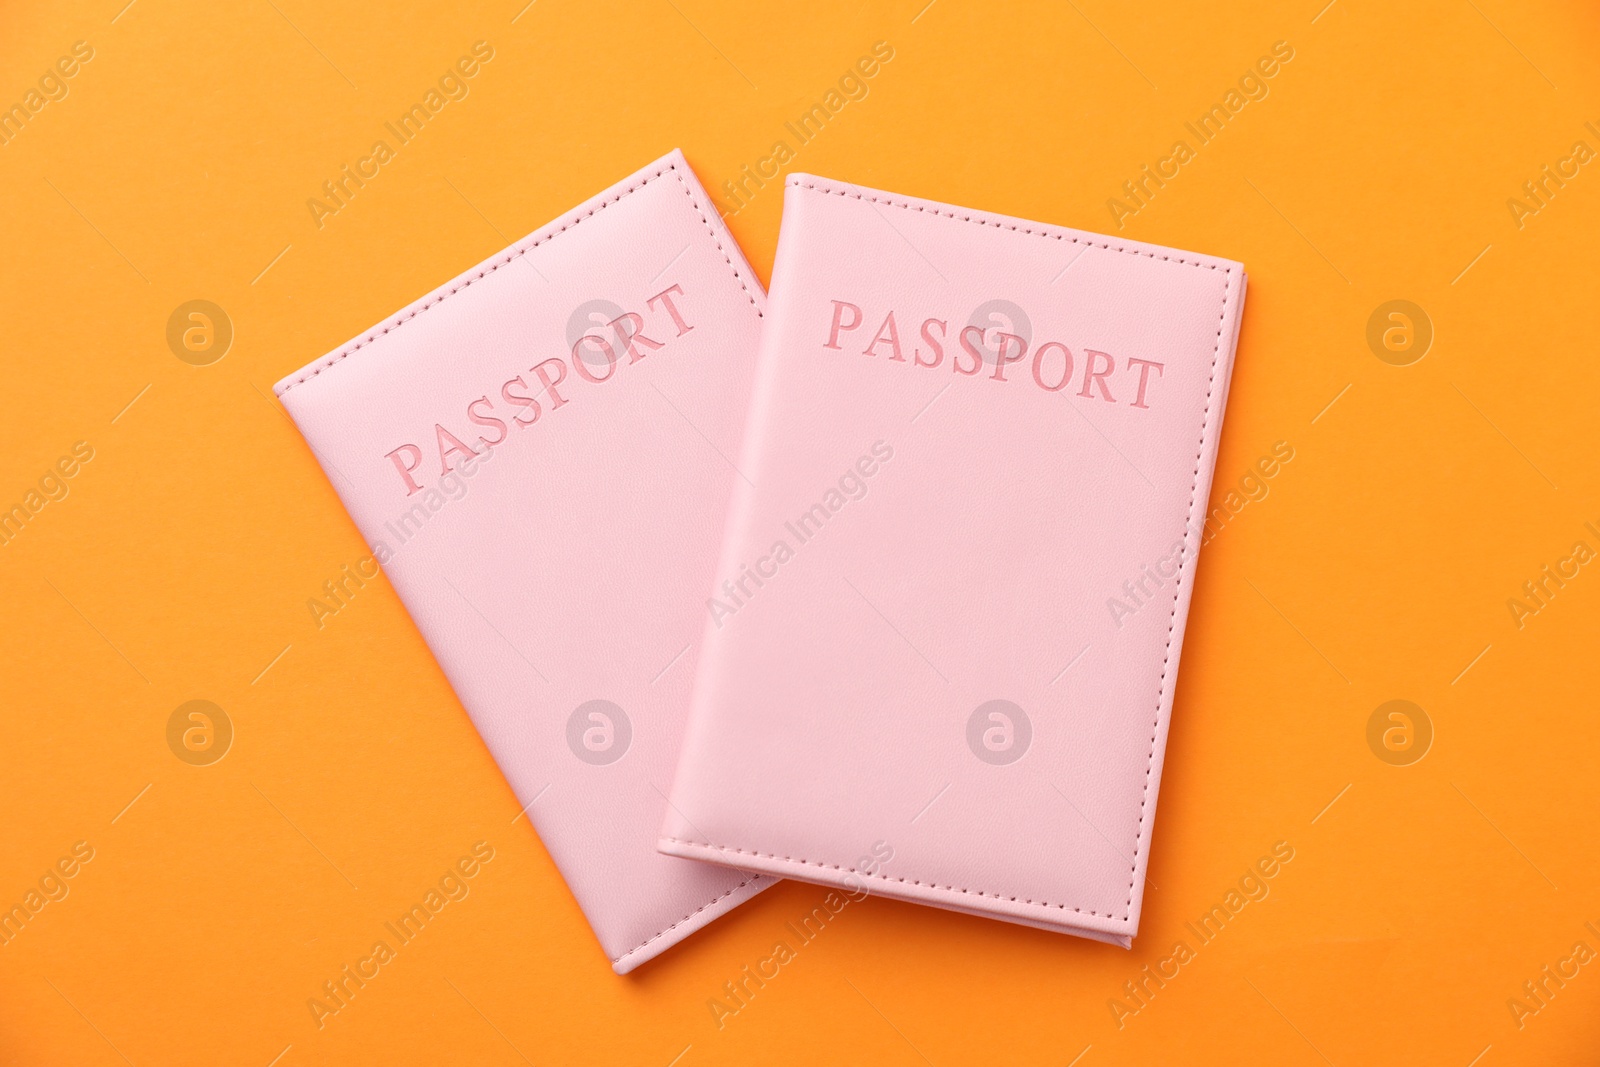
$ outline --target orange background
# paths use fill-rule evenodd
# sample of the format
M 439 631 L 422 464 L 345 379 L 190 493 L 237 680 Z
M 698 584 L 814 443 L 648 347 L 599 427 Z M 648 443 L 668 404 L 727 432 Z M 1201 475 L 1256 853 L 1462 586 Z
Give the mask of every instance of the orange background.
M 30 1064 L 604 1063 L 1289 1063 L 1574 1064 L 1600 1044 L 1600 965 L 1587 965 L 1520 1028 L 1506 1002 L 1582 941 L 1600 952 L 1600 853 L 1594 838 L 1599 565 L 1590 564 L 1519 630 L 1506 602 L 1600 523 L 1596 443 L 1600 164 L 1589 163 L 1520 228 L 1506 202 L 1581 139 L 1600 151 L 1600 33 L 1590 4 L 1464 0 L 1224 5 L 813 3 L 786 8 L 681 0 L 625 6 L 510 0 L 469 11 L 334 10 L 302 0 L 214 4 L 100 0 L 70 6 L 14 1 L 0 10 L 0 104 L 17 101 L 80 39 L 95 55 L 0 153 L 4 227 L 0 506 L 18 502 L 77 440 L 95 455 L 0 554 L 6 718 L 0 757 L 0 907 L 17 902 L 80 840 L 95 854 L 0 952 L 0 1061 Z M 881 39 L 896 55 L 789 166 L 853 182 L 1087 229 L 1112 229 L 1107 203 L 1281 39 L 1295 56 L 1122 230 L 1128 236 L 1243 260 L 1252 276 L 1212 504 L 1281 439 L 1296 455 L 1204 550 L 1176 704 L 1142 931 L 1132 951 L 875 898 L 851 907 L 720 1029 L 706 1004 L 821 899 L 819 888 L 783 884 L 625 979 L 614 975 L 392 590 L 379 580 L 318 629 L 305 603 L 366 551 L 313 458 L 269 392 L 272 382 L 668 149 L 680 145 L 714 196 Z M 305 205 L 478 39 L 496 50 L 470 88 L 320 230 Z M 495 850 L 471 887 L 319 1030 L 306 1003 L 480 840 Z M 1254 902 L 1119 1028 L 1107 1005 L 1279 840 L 1296 853 Z M 226 358 L 199 368 L 168 350 L 167 317 L 197 297 L 224 307 L 236 334 Z M 1368 316 L 1391 298 L 1418 303 L 1436 331 L 1425 359 L 1392 367 L 1367 347 Z M 236 730 L 225 759 L 193 767 L 167 747 L 167 719 L 191 698 L 219 704 Z M 1389 766 L 1367 746 L 1367 718 L 1391 698 L 1419 704 L 1436 734 L 1419 763 Z M 759 272 L 771 267 L 782 197 L 773 186 L 729 220 Z

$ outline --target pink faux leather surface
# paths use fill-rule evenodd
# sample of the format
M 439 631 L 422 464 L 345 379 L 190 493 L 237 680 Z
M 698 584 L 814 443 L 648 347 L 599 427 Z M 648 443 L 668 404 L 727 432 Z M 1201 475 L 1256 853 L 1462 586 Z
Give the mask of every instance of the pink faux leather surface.
M 740 482 L 707 617 L 691 720 L 660 843 L 662 851 L 820 883 L 862 882 L 873 892 L 1127 945 L 1137 931 L 1172 698 L 1246 280 L 1240 264 L 795 175 L 790 176 Z
M 703 624 L 702 594 L 712 579 L 745 414 L 765 297 L 680 152 L 674 151 L 278 384 L 276 389 L 416 623 L 564 877 L 618 974 L 632 969 L 766 887 L 761 876 L 660 855 L 654 844 L 680 741 Z

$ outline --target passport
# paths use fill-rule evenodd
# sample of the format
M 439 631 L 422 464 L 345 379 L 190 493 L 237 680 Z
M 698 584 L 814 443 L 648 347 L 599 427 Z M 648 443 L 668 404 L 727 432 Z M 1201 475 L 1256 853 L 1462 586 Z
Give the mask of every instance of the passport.
M 704 604 L 704 630 L 690 720 L 658 847 L 665 853 L 966 912 L 1129 946 L 1139 924 L 1167 732 L 1247 279 L 1239 263 L 800 175 L 790 176 L 728 532 Z
M 654 845 L 680 742 L 702 628 L 701 595 L 713 579 L 748 401 L 765 295 L 681 153 L 674 151 L 468 271 L 276 385 L 276 391 L 410 614 L 516 797 L 588 920 L 614 970 L 625 974 L 768 885 L 763 876 L 661 855 Z

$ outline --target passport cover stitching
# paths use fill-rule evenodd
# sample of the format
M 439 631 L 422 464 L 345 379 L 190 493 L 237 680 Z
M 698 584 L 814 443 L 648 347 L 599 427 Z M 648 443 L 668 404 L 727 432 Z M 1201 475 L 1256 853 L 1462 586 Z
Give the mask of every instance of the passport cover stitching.
M 612 204 L 617 202 L 670 171 L 678 178 L 680 186 L 722 255 L 747 295 L 759 318 L 764 317 L 738 268 L 727 253 L 687 184 L 678 173 L 675 164 L 669 164 L 660 170 L 549 234 L 538 237 L 525 245 L 520 245 L 503 259 L 451 289 L 406 314 L 384 328 L 317 364 L 315 369 L 283 386 L 278 392 L 279 396 L 314 377 L 384 335 L 501 267 L 508 265 L 527 252 L 551 240 Z
M 707 908 L 711 907 L 753 882 L 768 877 L 761 875 L 753 875 L 720 895 L 649 937 L 632 948 L 609 961 L 614 965 L 619 963 L 702 912 Z

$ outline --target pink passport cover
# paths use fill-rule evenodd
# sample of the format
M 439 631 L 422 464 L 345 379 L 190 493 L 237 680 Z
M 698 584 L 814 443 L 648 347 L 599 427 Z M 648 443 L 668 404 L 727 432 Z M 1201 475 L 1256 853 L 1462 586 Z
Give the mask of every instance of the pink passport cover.
M 659 847 L 665 852 L 825 884 L 859 884 L 884 895 L 1128 945 L 1137 927 L 1172 697 L 1245 287 L 1243 267 L 1233 262 L 794 175 L 790 176 L 753 398 L 729 528 L 710 599 L 690 721 Z
M 745 415 L 765 298 L 752 272 L 682 156 L 675 151 L 443 286 L 275 387 L 397 591 L 562 874 L 617 972 L 624 974 L 766 887 L 761 876 L 660 855 L 653 846 L 684 725 L 703 618 L 700 600 L 713 575 Z

